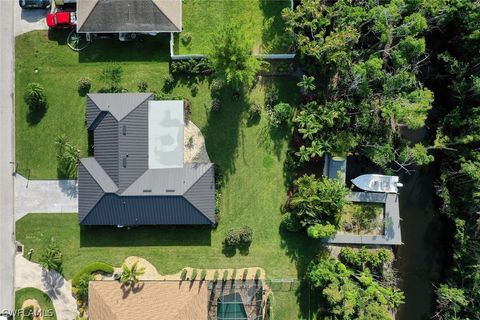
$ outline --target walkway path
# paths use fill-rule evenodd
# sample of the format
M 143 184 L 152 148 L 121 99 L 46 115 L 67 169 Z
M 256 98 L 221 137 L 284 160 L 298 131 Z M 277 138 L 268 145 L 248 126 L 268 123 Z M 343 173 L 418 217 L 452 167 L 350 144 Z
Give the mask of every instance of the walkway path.
M 72 295 L 71 288 L 72 290 L 71 284 L 61 275 L 55 271 L 46 271 L 42 269 L 40 265 L 29 261 L 21 255 L 17 255 L 15 261 L 16 265 L 15 276 L 15 289 L 17 290 L 28 287 L 32 287 L 41 290 L 47 294 L 52 300 L 57 316 L 58 320 L 66 320 L 75 319 L 77 312 L 76 300 Z
M 18 174 L 15 175 L 15 216 L 16 222 L 28 213 L 41 213 L 78 212 L 78 189 L 76 180 L 29 180 Z

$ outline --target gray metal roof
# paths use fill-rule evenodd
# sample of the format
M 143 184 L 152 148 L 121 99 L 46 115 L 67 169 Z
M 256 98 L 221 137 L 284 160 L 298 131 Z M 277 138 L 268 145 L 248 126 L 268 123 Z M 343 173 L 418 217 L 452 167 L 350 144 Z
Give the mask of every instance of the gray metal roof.
M 78 2 L 77 17 L 78 15 L 77 27 L 77 31 L 81 33 L 91 32 L 96 33 L 121 32 L 177 32 L 181 31 L 182 20 L 181 5 L 181 0 L 82 0 Z
M 181 168 L 148 169 L 148 103 L 154 96 L 150 93 L 124 93 L 122 94 L 90 94 L 87 99 L 87 127 L 94 132 L 94 148 L 95 158 L 81 159 L 79 171 L 79 207 L 81 224 L 129 225 L 154 224 L 188 224 L 188 216 L 191 216 L 191 224 L 215 224 L 214 171 L 212 164 L 186 164 Z M 152 216 L 146 217 L 150 211 Z

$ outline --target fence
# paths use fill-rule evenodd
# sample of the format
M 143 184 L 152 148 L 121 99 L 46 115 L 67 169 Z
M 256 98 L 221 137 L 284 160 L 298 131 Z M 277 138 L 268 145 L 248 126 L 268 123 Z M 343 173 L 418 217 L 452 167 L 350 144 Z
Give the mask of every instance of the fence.
M 286 292 L 295 291 L 299 288 L 301 282 L 297 279 L 292 278 L 290 279 L 270 279 L 266 280 L 267 285 L 271 288 L 272 291 L 282 292 Z

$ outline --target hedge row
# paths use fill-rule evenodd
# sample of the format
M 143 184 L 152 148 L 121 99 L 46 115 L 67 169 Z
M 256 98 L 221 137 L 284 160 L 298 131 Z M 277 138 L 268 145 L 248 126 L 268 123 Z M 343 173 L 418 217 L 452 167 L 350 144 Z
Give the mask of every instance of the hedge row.
M 95 272 L 103 272 L 109 274 L 113 274 L 114 270 L 113 266 L 110 265 L 106 263 L 100 262 L 94 262 L 84 266 L 80 271 L 76 273 L 72 279 L 72 285 L 75 286 L 79 283 L 78 282 L 83 274 L 91 274 Z

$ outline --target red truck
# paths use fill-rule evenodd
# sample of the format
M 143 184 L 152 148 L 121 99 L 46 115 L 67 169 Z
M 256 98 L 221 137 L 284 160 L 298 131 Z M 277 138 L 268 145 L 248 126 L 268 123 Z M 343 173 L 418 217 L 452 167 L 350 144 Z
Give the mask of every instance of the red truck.
M 59 29 L 66 28 L 72 28 L 76 26 L 77 19 L 76 16 L 76 12 L 72 11 L 59 11 L 57 12 L 48 14 L 46 18 L 47 27 Z

